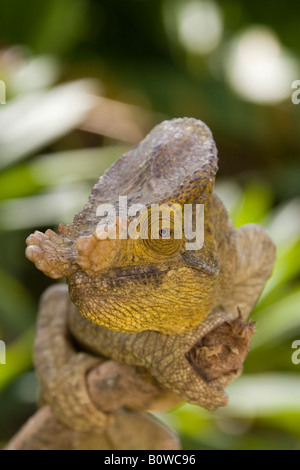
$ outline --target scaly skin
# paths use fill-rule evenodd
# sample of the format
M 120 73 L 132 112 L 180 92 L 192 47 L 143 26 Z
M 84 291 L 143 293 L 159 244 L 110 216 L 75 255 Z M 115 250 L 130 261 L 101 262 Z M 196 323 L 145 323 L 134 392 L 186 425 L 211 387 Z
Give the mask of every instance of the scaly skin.
M 264 229 L 256 225 L 247 225 L 236 231 L 222 203 L 212 190 L 217 170 L 217 151 L 210 129 L 200 121 L 185 118 L 166 121 L 155 127 L 140 144 L 120 158 L 101 178 L 94 188 L 88 204 L 75 217 L 72 225 L 59 227 L 59 235 L 48 229 L 45 234 L 36 232 L 28 237 L 26 254 L 44 273 L 53 278 L 66 277 L 72 304 L 67 301 L 65 292 L 61 293 L 65 303 L 61 315 L 64 327 L 87 352 L 77 358 L 60 355 L 60 351 L 67 350 L 63 340 L 58 345 L 52 332 L 55 320 L 42 315 L 44 328 L 38 326 L 36 362 L 38 373 L 43 384 L 44 398 L 53 408 L 62 421 L 77 429 L 85 428 L 84 414 L 91 415 L 91 423 L 95 423 L 92 406 L 88 412 L 87 399 L 77 400 L 79 412 L 73 413 L 74 401 L 68 398 L 72 393 L 65 377 L 72 377 L 80 396 L 84 396 L 84 371 L 91 367 L 91 354 L 109 357 L 117 361 L 147 368 L 162 386 L 175 392 L 184 400 L 212 409 L 226 405 L 227 398 L 222 389 L 241 372 L 241 367 L 209 381 L 199 375 L 186 356 L 196 343 L 225 322 L 232 322 L 240 310 L 243 319 L 247 318 L 271 273 L 275 257 L 275 248 Z M 199 250 L 188 250 L 186 239 L 101 239 L 96 211 L 99 204 L 113 203 L 118 216 L 118 197 L 127 195 L 129 204 L 142 203 L 147 209 L 142 215 L 148 225 L 148 214 L 151 204 L 204 204 L 204 247 Z M 133 219 L 129 217 L 125 221 L 126 228 Z M 121 216 L 117 220 L 118 224 L 125 223 Z M 179 223 L 174 214 L 173 226 Z M 59 359 L 49 360 L 49 354 Z M 77 367 L 80 371 L 77 381 Z

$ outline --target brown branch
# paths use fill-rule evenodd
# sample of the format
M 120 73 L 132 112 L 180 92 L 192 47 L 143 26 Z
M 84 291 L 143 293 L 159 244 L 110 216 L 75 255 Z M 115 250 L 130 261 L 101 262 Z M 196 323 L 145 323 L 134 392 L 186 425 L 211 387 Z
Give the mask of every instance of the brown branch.
M 53 416 L 50 406 L 46 405 L 36 412 L 10 441 L 5 450 L 61 450 L 104 449 L 108 450 L 125 449 L 131 450 L 136 449 L 157 450 L 162 449 L 179 449 L 180 445 L 176 435 L 148 413 L 138 413 L 133 410 L 144 410 L 150 407 L 156 409 L 169 408 L 181 401 L 178 397 L 162 390 L 149 374 L 142 370 L 112 361 L 107 361 L 89 371 L 87 378 L 87 385 L 92 400 L 97 407 L 105 412 L 114 413 L 114 423 L 97 434 L 76 432 L 63 425 Z
M 172 450 L 181 449 L 177 436 L 161 423 L 148 413 L 142 411 L 150 409 L 163 410 L 172 408 L 182 400 L 176 394 L 164 390 L 152 376 L 144 369 L 118 363 L 111 360 L 107 360 L 91 369 L 86 378 L 88 391 L 92 401 L 97 408 L 105 413 L 112 413 L 114 417 L 113 423 L 97 433 L 83 433 L 72 430 L 60 423 L 53 415 L 50 407 L 46 405 L 38 411 L 27 422 L 8 444 L 6 450 L 46 450 L 62 449 L 66 450 L 99 449 L 109 450 L 126 449 L 132 450 L 136 449 L 153 450 L 165 449 Z M 208 381 L 224 378 L 225 384 L 231 376 L 239 375 L 244 360 L 247 355 L 251 338 L 254 331 L 254 326 L 252 322 L 246 323 L 239 317 L 230 323 L 226 322 L 213 330 L 202 339 L 200 343 L 194 346 L 187 357 L 196 370 Z

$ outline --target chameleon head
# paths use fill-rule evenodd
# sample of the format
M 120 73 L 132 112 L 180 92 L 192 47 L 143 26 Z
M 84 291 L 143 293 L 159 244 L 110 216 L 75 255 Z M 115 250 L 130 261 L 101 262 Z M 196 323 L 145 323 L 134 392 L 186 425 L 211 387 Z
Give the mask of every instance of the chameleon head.
M 52 278 L 66 277 L 69 286 L 70 296 L 82 315 L 97 324 L 115 331 L 134 332 L 153 330 L 167 334 L 178 334 L 190 330 L 200 323 L 212 310 L 219 277 L 220 265 L 214 237 L 214 229 L 211 217 L 212 190 L 217 166 L 216 148 L 210 130 L 200 121 L 185 118 L 164 122 L 154 128 L 148 136 L 136 147 L 122 156 L 105 174 L 94 188 L 88 204 L 75 217 L 72 225 L 66 226 L 60 225 L 58 234 L 49 229 L 44 233 L 36 232 L 28 237 L 26 255 L 39 269 Z M 203 227 L 198 227 L 197 222 L 193 217 L 192 227 L 196 237 L 199 230 L 203 230 L 204 238 L 200 248 L 192 249 L 185 230 L 186 214 L 184 210 L 187 203 L 190 207 L 192 216 L 196 214 L 198 205 L 204 208 Z M 122 218 L 118 207 L 119 195 L 126 196 L 131 205 L 138 204 L 143 208 L 135 218 L 131 213 Z M 116 217 L 104 226 L 99 224 L 97 213 L 98 204 L 111 204 L 115 211 Z M 126 237 L 120 236 L 121 228 L 126 230 Z

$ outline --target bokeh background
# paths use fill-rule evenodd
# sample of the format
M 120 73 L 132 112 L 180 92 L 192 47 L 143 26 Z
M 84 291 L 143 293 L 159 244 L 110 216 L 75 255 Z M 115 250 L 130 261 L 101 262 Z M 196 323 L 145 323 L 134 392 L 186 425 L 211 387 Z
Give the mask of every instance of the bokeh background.
M 299 285 L 300 261 L 300 107 L 291 102 L 292 82 L 300 78 L 299 3 L 290 0 L 271 2 L 260 1 L 158 0 L 12 0 L 0 3 L 0 79 L 5 82 L 6 90 L 1 83 L 0 137 L 0 337 L 7 345 L 6 365 L 0 364 L 0 448 L 35 410 L 38 385 L 32 366 L 32 346 L 38 301 L 43 290 L 53 283 L 24 258 L 25 238 L 35 229 L 56 228 L 59 222 L 70 223 L 75 212 L 86 202 L 92 186 L 98 178 L 124 150 L 135 144 L 157 123 L 168 118 L 188 116 L 203 119 L 212 130 L 219 149 L 220 165 L 217 187 L 237 227 L 248 222 L 258 222 L 266 227 L 278 246 L 278 257 L 274 273 L 252 315 L 257 324 L 257 331 L 242 376 L 228 388 L 230 405 L 214 413 L 189 405 L 159 416 L 178 431 L 185 449 L 300 449 L 300 366 L 292 362 L 292 342 L 300 338 L 300 296 Z

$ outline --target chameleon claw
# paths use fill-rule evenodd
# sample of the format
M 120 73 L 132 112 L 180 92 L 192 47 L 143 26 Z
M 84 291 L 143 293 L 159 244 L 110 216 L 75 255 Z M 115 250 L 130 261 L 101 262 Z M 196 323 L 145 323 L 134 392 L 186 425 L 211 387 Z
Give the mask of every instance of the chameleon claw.
M 53 279 L 57 279 L 66 276 L 70 270 L 70 248 L 66 240 L 49 228 L 45 233 L 36 230 L 33 234 L 29 235 L 26 241 L 27 247 L 25 253 L 26 257 L 35 264 L 37 268 Z

